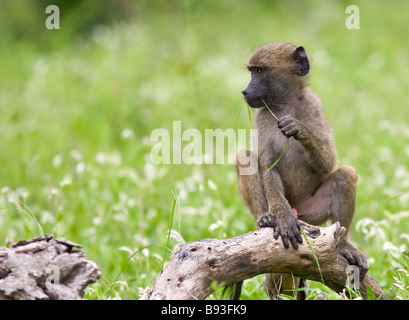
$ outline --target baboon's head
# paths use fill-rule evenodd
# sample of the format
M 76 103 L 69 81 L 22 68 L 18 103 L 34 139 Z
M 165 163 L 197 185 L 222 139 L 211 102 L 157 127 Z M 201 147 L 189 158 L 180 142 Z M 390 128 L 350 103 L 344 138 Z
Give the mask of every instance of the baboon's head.
M 297 47 L 289 43 L 276 43 L 272 44 L 267 44 L 260 47 L 253 52 L 246 66 L 251 73 L 251 79 L 247 86 L 242 91 L 243 97 L 250 106 L 256 108 L 265 107 L 264 100 L 268 106 L 276 104 L 286 101 L 296 94 L 307 85 L 308 81 L 310 66 L 309 60 L 306 51 L 302 46 Z

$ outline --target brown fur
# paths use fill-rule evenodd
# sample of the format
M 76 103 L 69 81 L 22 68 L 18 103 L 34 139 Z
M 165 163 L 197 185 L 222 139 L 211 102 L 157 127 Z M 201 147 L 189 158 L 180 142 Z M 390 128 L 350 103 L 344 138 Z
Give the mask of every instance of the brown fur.
M 275 43 L 273 44 L 268 44 L 260 47 L 253 52 L 246 66 L 249 69 L 253 67 L 269 67 L 274 66 L 275 73 L 281 77 L 288 76 L 292 77 L 292 71 L 296 70 L 296 65 L 293 60 L 291 55 L 296 47 L 291 44 L 287 43 Z M 309 75 L 298 79 L 302 87 L 308 86 Z
M 238 186 L 240 196 L 255 218 L 257 225 L 261 227 L 274 227 L 276 239 L 281 236 L 286 247 L 290 244 L 296 249 L 301 241 L 298 219 L 293 214 L 294 208 L 298 213 L 298 218 L 312 224 L 320 225 L 327 220 L 338 221 L 349 231 L 355 208 L 357 175 L 353 167 L 345 166 L 335 169 L 338 161 L 331 128 L 324 115 L 320 99 L 308 88 L 309 66 L 309 59 L 302 47 L 298 48 L 288 43 L 266 44 L 255 50 L 249 60 L 247 67 L 252 73 L 252 80 L 242 92 L 249 105 L 255 108 L 255 129 L 258 129 L 258 156 L 247 150 L 240 151 L 237 156 Z M 346 241 L 341 246 L 340 251 L 351 264 L 356 264 L 361 268 L 362 278 L 368 269 L 365 257 Z M 240 174 L 241 159 L 247 156 L 258 164 L 258 173 L 248 176 Z M 282 158 L 272 170 L 267 170 L 281 154 L 285 148 L 286 137 L 290 137 L 288 147 Z M 261 97 L 277 117 L 278 122 L 262 102 Z

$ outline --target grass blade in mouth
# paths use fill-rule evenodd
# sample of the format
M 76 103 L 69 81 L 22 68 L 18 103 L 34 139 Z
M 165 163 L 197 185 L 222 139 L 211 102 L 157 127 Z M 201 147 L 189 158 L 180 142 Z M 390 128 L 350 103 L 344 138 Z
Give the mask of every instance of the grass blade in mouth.
M 288 146 L 289 140 L 289 138 L 287 138 L 285 147 L 282 153 L 279 157 L 268 169 L 268 171 L 269 171 L 274 168 L 281 159 L 284 154 L 285 153 Z M 278 119 L 274 113 L 271 110 L 263 99 L 261 98 L 262 101 L 267 108 L 275 119 L 278 121 Z
M 282 153 L 278 159 L 268 168 L 268 172 L 269 171 L 274 168 L 281 159 L 284 154 L 285 153 L 288 146 L 289 140 L 289 138 L 287 138 L 285 147 Z

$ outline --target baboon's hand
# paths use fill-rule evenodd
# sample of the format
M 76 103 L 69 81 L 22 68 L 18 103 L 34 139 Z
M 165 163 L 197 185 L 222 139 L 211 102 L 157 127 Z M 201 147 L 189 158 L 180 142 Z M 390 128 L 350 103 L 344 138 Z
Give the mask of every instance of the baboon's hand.
M 260 228 L 267 227 L 275 228 L 277 224 L 276 225 L 276 220 L 274 216 L 270 213 L 268 212 L 263 216 L 262 216 L 258 222 L 258 225 Z
M 342 241 L 344 242 L 340 243 L 338 252 L 347 260 L 350 265 L 355 265 L 359 268 L 359 272 L 360 280 L 361 282 L 363 280 L 369 268 L 365 255 L 362 253 L 348 242 L 346 241 Z
M 270 227 L 274 228 L 274 238 L 277 240 L 281 235 L 283 243 L 286 248 L 290 248 L 289 241 L 295 249 L 298 249 L 298 243 L 302 243 L 303 241 L 300 230 L 300 225 L 298 219 L 294 215 L 292 211 L 291 214 L 284 214 L 276 216 L 270 213 L 267 213 L 263 216 L 262 216 L 258 222 L 258 227 Z
M 298 139 L 298 135 L 300 131 L 299 125 L 294 117 L 290 115 L 285 115 L 278 120 L 278 126 L 280 130 L 281 128 L 282 133 L 288 138 L 292 137 L 292 136 L 296 139 Z

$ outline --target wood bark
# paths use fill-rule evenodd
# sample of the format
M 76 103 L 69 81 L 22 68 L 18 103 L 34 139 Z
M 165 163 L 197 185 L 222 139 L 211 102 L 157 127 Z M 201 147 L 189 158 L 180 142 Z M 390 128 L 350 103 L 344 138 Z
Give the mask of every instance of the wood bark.
M 312 226 L 302 222 L 304 233 L 308 239 L 309 244 L 304 240 L 297 250 L 284 247 L 280 238 L 276 241 L 273 236 L 273 228 L 264 228 L 229 239 L 206 239 L 190 242 L 179 247 L 157 277 L 146 297 L 150 300 L 179 299 L 183 300 L 198 299 L 204 299 L 212 293 L 211 283 L 215 280 L 219 284 L 229 285 L 264 273 L 292 273 L 294 276 L 322 282 L 336 292 L 341 292 L 345 286 L 348 277 L 346 270 L 348 263 L 338 252 L 337 247 L 340 241 L 345 235 L 345 229 L 337 223 L 325 228 Z M 378 299 L 387 299 L 381 288 L 371 276 L 367 275 L 360 284 L 360 290 L 365 298 L 368 284 Z
M 59 238 L 53 240 L 53 236 L 46 235 L 26 241 L 21 241 L 11 248 L 0 248 L 0 300 L 4 299 L 27 300 L 43 299 L 60 300 L 73 300 L 82 299 L 84 294 L 84 290 L 89 284 L 97 281 L 101 274 L 95 262 L 88 259 L 84 253 L 73 248 L 80 248 L 81 245 Z

